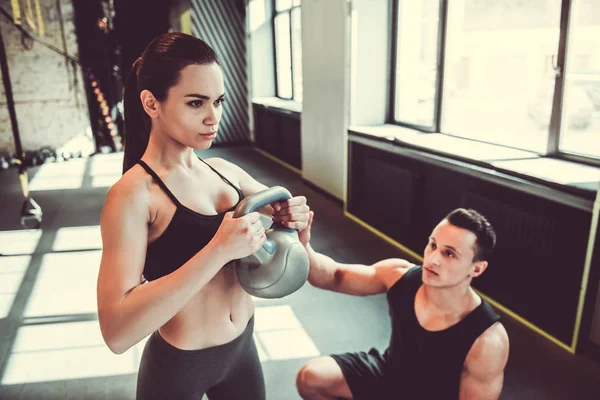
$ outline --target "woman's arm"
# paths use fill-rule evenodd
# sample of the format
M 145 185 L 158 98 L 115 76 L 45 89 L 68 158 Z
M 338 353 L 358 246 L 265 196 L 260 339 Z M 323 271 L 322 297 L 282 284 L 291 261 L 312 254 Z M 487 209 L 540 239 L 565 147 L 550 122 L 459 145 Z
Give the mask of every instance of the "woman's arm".
M 261 209 L 260 213 L 270 218 L 272 217 L 274 222 L 281 222 L 285 227 L 296 229 L 300 231 L 306 228 L 310 209 L 305 196 L 296 196 L 291 199 L 273 203 Z M 218 170 L 226 173 L 226 177 L 232 176 L 239 185 L 245 197 L 258 192 L 269 188 L 258 181 L 240 167 L 223 159 L 217 158 L 213 158 L 205 160 Z

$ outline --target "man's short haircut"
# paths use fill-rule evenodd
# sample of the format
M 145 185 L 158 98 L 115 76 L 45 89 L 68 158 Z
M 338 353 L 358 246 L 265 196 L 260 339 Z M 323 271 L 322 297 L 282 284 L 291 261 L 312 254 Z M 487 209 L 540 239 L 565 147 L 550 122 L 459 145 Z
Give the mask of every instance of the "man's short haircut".
M 452 225 L 470 231 L 476 235 L 477 239 L 474 249 L 475 253 L 473 261 L 487 261 L 492 254 L 496 243 L 496 235 L 492 226 L 484 216 L 475 210 L 472 209 L 458 208 L 449 213 L 445 219 Z

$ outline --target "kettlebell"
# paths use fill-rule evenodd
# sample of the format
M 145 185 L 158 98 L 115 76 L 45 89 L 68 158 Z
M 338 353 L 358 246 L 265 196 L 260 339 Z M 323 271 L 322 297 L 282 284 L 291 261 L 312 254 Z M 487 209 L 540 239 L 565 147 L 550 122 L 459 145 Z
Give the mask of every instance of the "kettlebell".
M 259 250 L 252 255 L 234 261 L 236 273 L 241 286 L 247 293 L 260 298 L 280 298 L 288 295 L 300 289 L 308 279 L 309 267 L 309 259 L 303 246 L 300 242 L 297 230 L 285 227 L 278 223 L 274 223 L 271 228 L 266 234 L 267 240 Z M 293 197 L 288 190 L 280 186 L 275 186 L 247 197 L 240 202 L 234 211 L 233 218 L 241 217 L 273 202 L 290 199 Z

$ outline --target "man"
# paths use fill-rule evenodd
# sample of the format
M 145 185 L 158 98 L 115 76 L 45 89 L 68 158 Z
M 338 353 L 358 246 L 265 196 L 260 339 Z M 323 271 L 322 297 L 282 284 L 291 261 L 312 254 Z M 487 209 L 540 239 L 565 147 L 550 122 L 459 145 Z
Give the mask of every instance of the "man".
M 487 400 L 498 399 L 502 390 L 504 371 L 509 351 L 508 335 L 499 320 L 499 316 L 486 301 L 480 298 L 471 287 L 471 281 L 485 271 L 496 240 L 493 228 L 481 214 L 471 209 L 456 209 L 449 214 L 433 229 L 424 253 L 423 266 L 416 266 L 403 259 L 389 259 L 380 261 L 371 266 L 343 264 L 313 250 L 310 245 L 310 228 L 313 216 L 311 211 L 308 228 L 299 234 L 310 258 L 309 281 L 313 286 L 332 291 L 359 296 L 387 293 L 392 326 L 390 345 L 382 355 L 375 348 L 367 352 L 348 353 L 315 358 L 306 363 L 297 374 L 297 388 L 303 399 L 319 400 L 342 398 L 359 400 L 394 399 L 406 400 L 429 399 L 470 399 Z

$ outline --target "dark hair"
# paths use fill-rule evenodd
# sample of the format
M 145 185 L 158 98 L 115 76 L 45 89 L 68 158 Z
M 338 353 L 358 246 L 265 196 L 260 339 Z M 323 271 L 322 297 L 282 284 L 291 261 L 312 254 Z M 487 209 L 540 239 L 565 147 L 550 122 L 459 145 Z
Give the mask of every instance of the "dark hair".
M 468 230 L 475 234 L 477 238 L 474 258 L 473 261 L 487 261 L 492 254 L 496 243 L 496 235 L 492 226 L 485 217 L 475 210 L 472 209 L 458 208 L 449 213 L 445 219 L 451 224 L 457 227 Z
M 160 35 L 151 41 L 141 55 L 135 62 L 127 78 L 124 93 L 124 113 L 125 125 L 123 174 L 142 158 L 148 144 L 151 127 L 151 121 L 141 105 L 140 94 L 143 90 L 149 90 L 159 102 L 166 99 L 169 88 L 177 84 L 182 69 L 193 64 L 202 65 L 214 63 L 220 64 L 218 57 L 212 48 L 205 42 L 195 37 L 179 32 L 173 32 Z

